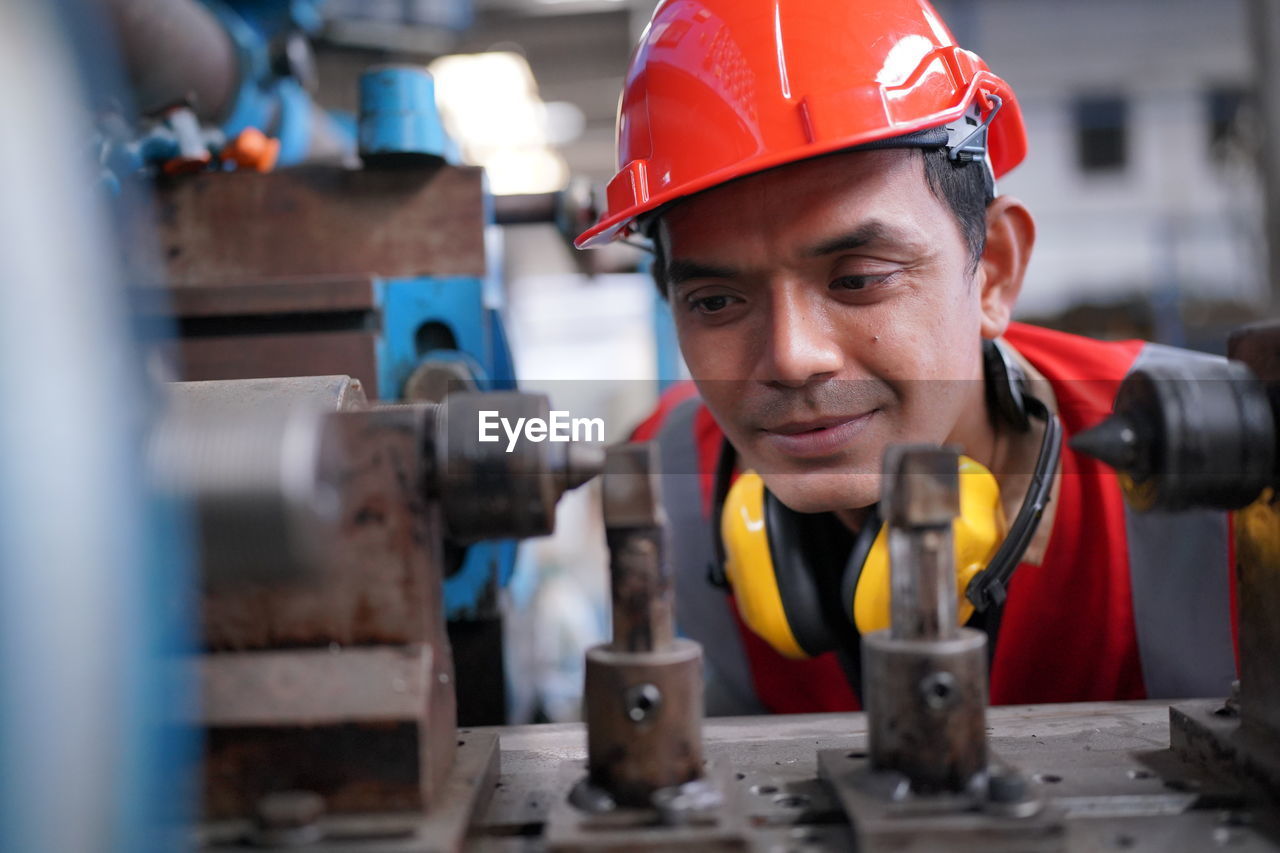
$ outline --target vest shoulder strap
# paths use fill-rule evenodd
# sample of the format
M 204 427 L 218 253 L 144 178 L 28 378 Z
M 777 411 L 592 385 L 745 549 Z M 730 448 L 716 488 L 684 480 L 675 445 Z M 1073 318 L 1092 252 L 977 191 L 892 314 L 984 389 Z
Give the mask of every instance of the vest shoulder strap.
M 680 403 L 667 415 L 657 435 L 662 469 L 661 494 L 669 525 L 668 557 L 674 572 L 677 626 L 682 634 L 702 644 L 704 655 L 705 695 L 707 716 L 762 714 L 767 712 L 757 696 L 741 636 L 730 609 L 733 604 L 726 593 L 708 583 L 708 570 L 714 558 L 713 535 L 718 535 L 718 519 L 709 523 L 703 508 L 700 475 L 702 467 L 693 423 L 703 402 L 696 396 Z

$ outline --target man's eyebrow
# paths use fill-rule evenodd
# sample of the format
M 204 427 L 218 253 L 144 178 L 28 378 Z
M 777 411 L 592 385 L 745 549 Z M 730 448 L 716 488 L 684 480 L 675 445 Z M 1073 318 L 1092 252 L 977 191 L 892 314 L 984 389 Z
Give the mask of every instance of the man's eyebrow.
M 871 220 L 849 232 L 844 233 L 803 250 L 803 254 L 810 257 L 819 257 L 839 252 L 860 249 L 872 244 L 889 242 L 914 243 L 908 234 L 899 229 L 876 220 Z
M 708 278 L 715 279 L 730 279 L 738 276 L 740 272 L 731 268 L 711 265 L 683 259 L 676 259 L 669 262 L 666 273 L 669 286 L 673 288 L 688 280 Z

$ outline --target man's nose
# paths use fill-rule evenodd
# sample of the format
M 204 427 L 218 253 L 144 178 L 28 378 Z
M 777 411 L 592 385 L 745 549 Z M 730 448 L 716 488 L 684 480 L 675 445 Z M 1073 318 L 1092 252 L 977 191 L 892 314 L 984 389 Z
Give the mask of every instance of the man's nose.
M 772 306 L 765 352 L 760 367 L 762 381 L 789 387 L 801 387 L 812 381 L 830 378 L 840 372 L 843 356 L 838 337 L 821 307 L 808 305 L 802 294 L 788 294 L 775 299 Z

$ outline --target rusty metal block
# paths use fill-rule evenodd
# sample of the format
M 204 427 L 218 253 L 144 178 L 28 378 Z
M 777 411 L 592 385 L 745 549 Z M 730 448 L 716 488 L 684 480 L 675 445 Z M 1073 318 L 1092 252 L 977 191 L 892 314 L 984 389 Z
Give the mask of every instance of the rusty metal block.
M 326 475 L 338 491 L 342 502 L 339 544 L 324 579 L 302 586 L 244 586 L 204 595 L 204 642 L 210 650 L 238 650 L 308 646 L 428 643 L 442 650 L 448 648 L 443 616 L 441 530 L 438 505 L 425 503 L 421 487 L 419 436 L 411 426 L 368 411 L 344 413 L 335 430 L 347 451 L 342 456 L 349 468 Z M 423 414 L 406 408 L 402 416 L 410 419 Z
M 456 749 L 451 667 L 446 656 L 428 644 L 400 648 L 250 652 L 203 655 L 198 664 L 207 737 L 204 767 L 205 816 L 212 819 L 249 815 L 261 797 L 276 791 L 303 790 L 322 795 L 328 812 L 422 811 L 429 807 L 448 774 Z
M 481 170 L 473 167 L 440 166 L 386 171 L 317 167 L 297 168 L 262 174 L 245 171 L 194 175 L 158 186 L 156 193 L 160 245 L 167 262 L 167 277 L 172 287 L 295 277 L 465 275 L 484 275 L 484 211 Z
M 190 381 L 346 374 L 360 380 L 370 398 L 378 398 L 377 335 L 368 331 L 332 331 L 301 334 L 226 335 L 183 338 L 161 344 L 162 350 L 177 358 L 182 379 Z

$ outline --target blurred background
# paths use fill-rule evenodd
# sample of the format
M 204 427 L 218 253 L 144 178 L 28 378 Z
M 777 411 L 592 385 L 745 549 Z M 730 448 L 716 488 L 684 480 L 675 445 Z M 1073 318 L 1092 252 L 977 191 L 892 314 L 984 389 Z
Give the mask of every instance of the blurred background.
M 151 405 L 141 379 L 203 379 L 338 373 L 359 377 L 371 399 L 428 401 L 442 383 L 545 392 L 555 408 L 604 419 L 607 442 L 623 440 L 684 370 L 643 249 L 621 244 L 582 254 L 569 242 L 593 217 L 593 196 L 613 174 L 614 113 L 630 53 L 656 3 L 650 0 L 17 0 L 0 8 L 0 148 L 7 208 L 0 202 L 0 375 L 11 390 L 38 376 L 79 378 L 42 386 L 43 417 L 24 420 L 16 405 L 0 420 L 5 488 L 0 487 L 1 620 L 8 657 L 0 656 L 0 696 L 24 682 L 18 650 L 44 630 L 9 613 L 23 601 L 76 588 L 85 645 L 131 620 L 151 597 L 175 601 L 191 591 L 153 581 L 182 560 L 180 534 L 142 494 L 129 543 L 114 520 L 99 525 L 122 565 L 154 563 L 127 591 L 92 574 L 27 587 L 20 561 L 49 562 L 31 519 L 56 516 L 60 492 L 46 488 L 49 512 L 41 516 L 24 487 L 53 482 L 23 448 L 42 443 L 51 459 L 82 440 L 69 426 L 97 418 L 126 433 Z M 1040 232 L 1016 318 L 1097 338 L 1135 337 L 1222 353 L 1227 330 L 1277 311 L 1280 180 L 1275 175 L 1280 109 L 1280 3 L 1258 0 L 934 0 L 961 44 L 979 53 L 1018 93 L 1030 138 L 1030 156 L 999 187 L 1025 200 Z M 474 544 L 451 552 L 444 603 L 458 664 L 462 724 L 578 719 L 584 648 L 607 637 L 606 552 L 596 487 L 566 495 L 552 538 Z M 368 207 L 314 213 L 315 197 L 341 202 L 332 178 L 302 181 L 319 195 L 268 198 L 216 185 L 214 172 L 269 172 L 319 165 L 370 172 L 361 192 L 403 203 L 394 167 L 418 156 L 475 178 L 475 190 L 419 199 L 421 212 L 391 228 L 398 248 L 452 259 L 438 269 L 382 269 Z M 228 310 L 229 283 L 295 280 L 303 274 L 335 294 L 322 310 L 236 291 L 241 307 Z M 261 226 L 271 217 L 333 228 L 291 255 Z M 67 489 L 85 496 L 88 475 L 110 476 L 89 460 L 67 475 Z M 411 133 L 387 119 L 435 102 Z M 85 519 L 123 510 L 106 497 L 76 510 Z M 131 296 L 116 305 L 88 286 L 95 277 Z M 94 337 L 108 327 L 134 342 L 117 348 Z M 89 186 L 100 201 L 78 205 L 75 193 Z M 110 458 L 117 472 L 139 463 L 128 455 Z M 41 235 L 33 211 L 60 225 Z M 340 303 L 355 292 L 375 294 L 368 303 Z M 193 629 L 179 625 L 155 630 L 177 638 Z M 163 549 L 148 524 L 167 531 Z M 54 415 L 66 434 L 45 428 Z

